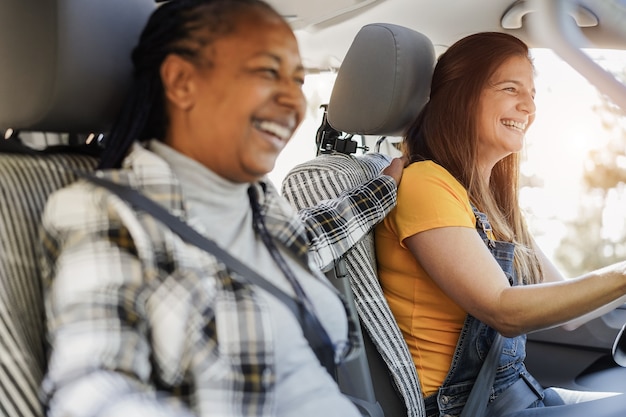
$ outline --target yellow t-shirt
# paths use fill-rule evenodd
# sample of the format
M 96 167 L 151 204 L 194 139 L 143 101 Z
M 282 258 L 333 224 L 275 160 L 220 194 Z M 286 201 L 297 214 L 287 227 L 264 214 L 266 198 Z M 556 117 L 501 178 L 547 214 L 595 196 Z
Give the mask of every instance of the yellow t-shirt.
M 403 334 L 413 358 L 425 396 L 434 393 L 441 386 L 448 372 L 460 332 L 467 313 L 442 292 L 417 262 L 403 242 L 405 238 L 430 229 L 452 226 L 475 228 L 476 221 L 465 188 L 442 167 L 431 161 L 415 162 L 405 168 L 398 192 L 398 204 L 375 230 L 375 239 L 379 278 L 386 298 Z

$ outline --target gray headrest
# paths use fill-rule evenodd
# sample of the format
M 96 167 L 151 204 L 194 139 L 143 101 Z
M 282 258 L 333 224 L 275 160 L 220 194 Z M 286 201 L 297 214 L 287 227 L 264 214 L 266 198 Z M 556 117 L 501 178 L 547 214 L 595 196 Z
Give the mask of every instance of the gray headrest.
M 109 126 L 125 93 L 131 73 L 130 54 L 149 15 L 156 8 L 154 0 L 46 0 L 42 1 L 1 1 L 0 7 L 0 129 L 12 128 L 18 130 L 85 133 L 103 131 Z
M 432 75 L 435 63 L 435 52 L 431 41 L 425 36 L 411 29 L 391 24 L 376 23 L 364 26 L 357 34 L 339 69 L 328 107 L 328 120 L 332 127 L 343 132 L 356 134 L 390 136 L 402 136 L 408 125 L 428 100 Z

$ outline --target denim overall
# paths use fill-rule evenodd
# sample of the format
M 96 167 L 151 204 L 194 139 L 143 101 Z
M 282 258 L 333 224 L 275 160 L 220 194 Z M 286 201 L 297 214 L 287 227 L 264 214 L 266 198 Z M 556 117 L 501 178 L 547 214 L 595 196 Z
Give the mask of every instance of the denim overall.
M 448 374 L 438 392 L 425 399 L 427 416 L 456 416 L 460 415 L 482 364 L 496 335 L 496 331 L 472 316 L 468 315 L 459 336 L 456 348 Z M 526 335 L 513 338 L 504 338 L 504 344 L 493 387 L 490 393 L 490 402 L 504 391 L 522 378 L 525 384 L 525 389 L 531 392 L 530 402 L 523 405 L 524 409 L 543 398 L 542 387 L 527 371 L 524 364 L 525 357 Z M 519 285 L 513 265 L 514 243 L 495 241 L 489 237 L 491 227 L 485 214 L 473 207 L 476 218 L 476 227 L 478 232 L 509 280 L 512 285 Z

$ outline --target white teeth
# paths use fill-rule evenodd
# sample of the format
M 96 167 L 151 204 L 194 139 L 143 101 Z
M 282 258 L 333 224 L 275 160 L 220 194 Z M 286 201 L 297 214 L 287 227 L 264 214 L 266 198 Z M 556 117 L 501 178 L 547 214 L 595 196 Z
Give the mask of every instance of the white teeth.
M 290 129 L 284 126 L 274 122 L 270 121 L 257 121 L 255 124 L 259 129 L 276 136 L 281 139 L 285 140 L 289 139 L 292 133 Z
M 526 127 L 526 123 L 518 122 L 511 120 L 503 120 L 502 123 L 503 125 L 515 128 L 519 130 L 524 131 Z

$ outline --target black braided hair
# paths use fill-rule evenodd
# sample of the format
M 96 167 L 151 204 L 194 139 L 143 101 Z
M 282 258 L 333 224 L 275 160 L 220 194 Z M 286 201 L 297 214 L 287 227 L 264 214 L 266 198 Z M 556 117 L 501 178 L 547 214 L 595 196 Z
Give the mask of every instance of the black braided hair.
M 103 142 L 103 148 L 98 169 L 119 168 L 124 158 L 135 141 L 144 141 L 152 138 L 163 140 L 168 122 L 165 109 L 164 91 L 160 76 L 160 66 L 168 55 L 173 53 L 183 56 L 191 61 L 198 60 L 200 50 L 222 36 L 233 32 L 241 11 L 256 8 L 280 16 L 274 9 L 262 0 L 172 0 L 160 6 L 153 12 L 141 34 L 138 45 L 132 51 L 133 79 L 131 87 L 114 124 Z

